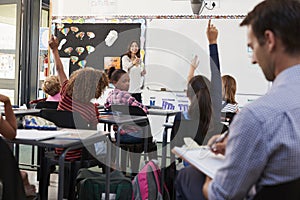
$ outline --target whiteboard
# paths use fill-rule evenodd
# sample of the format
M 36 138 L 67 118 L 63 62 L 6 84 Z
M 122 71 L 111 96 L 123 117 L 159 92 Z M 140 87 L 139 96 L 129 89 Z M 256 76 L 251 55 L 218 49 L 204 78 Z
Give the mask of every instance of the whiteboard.
M 145 64 L 147 71 L 145 79 L 145 87 L 157 89 L 164 88 L 171 90 L 182 91 L 186 88 L 187 80 L 187 76 L 191 59 L 196 53 L 200 58 L 200 65 L 195 74 L 202 74 L 210 78 L 209 63 L 209 55 L 208 42 L 206 36 L 207 19 L 148 19 L 146 25 L 146 49 Z M 211 22 L 218 27 L 219 33 L 218 44 L 221 69 L 222 75 L 229 74 L 236 78 L 237 82 L 237 92 L 248 94 L 265 94 L 269 87 L 269 83 L 266 80 L 259 66 L 251 64 L 251 52 L 247 46 L 246 28 L 238 26 L 242 19 L 230 19 L 215 19 Z

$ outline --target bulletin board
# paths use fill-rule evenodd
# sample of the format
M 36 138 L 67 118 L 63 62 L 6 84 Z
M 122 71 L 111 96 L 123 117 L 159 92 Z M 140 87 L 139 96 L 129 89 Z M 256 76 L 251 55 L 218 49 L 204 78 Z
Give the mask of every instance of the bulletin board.
M 58 38 L 61 43 L 59 53 L 61 58 L 70 58 L 69 65 L 69 74 L 76 70 L 80 68 L 88 67 L 92 67 L 96 69 L 104 70 L 104 60 L 107 60 L 117 58 L 114 61 L 119 57 L 126 52 L 131 41 L 136 41 L 140 42 L 141 32 L 141 23 L 55 23 L 55 34 Z M 117 39 L 112 46 L 106 46 L 105 39 L 111 30 L 117 31 L 118 35 Z

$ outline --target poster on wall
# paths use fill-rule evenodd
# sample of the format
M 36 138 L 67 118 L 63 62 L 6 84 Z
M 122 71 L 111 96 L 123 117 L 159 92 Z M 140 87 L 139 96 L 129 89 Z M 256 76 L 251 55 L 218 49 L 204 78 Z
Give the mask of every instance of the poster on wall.
M 121 57 L 104 57 L 104 69 L 107 70 L 111 68 L 112 67 L 114 67 L 116 69 L 121 69 Z
M 57 23 L 55 26 L 55 34 L 59 40 L 59 53 L 62 58 L 70 58 L 70 62 L 69 64 L 70 68 L 69 72 L 70 74 L 75 70 L 86 67 L 94 67 L 92 68 L 103 70 L 109 66 L 114 65 L 121 69 L 120 56 L 126 52 L 131 41 L 139 41 L 141 36 L 141 23 Z M 113 32 L 117 32 L 117 37 L 108 38 L 108 35 Z
M 116 13 L 118 9 L 118 0 L 90 0 L 88 1 L 88 5 L 91 14 L 104 15 L 112 15 Z
M 14 79 L 15 77 L 15 55 L 13 54 L 0 54 L 0 78 L 3 79 Z

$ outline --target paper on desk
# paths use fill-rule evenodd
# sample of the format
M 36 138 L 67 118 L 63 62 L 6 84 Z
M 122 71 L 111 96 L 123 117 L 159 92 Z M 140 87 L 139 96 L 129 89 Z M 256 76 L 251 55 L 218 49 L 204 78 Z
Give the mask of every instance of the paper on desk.
M 66 132 L 62 131 L 49 131 L 45 130 L 27 129 L 17 129 L 17 134 L 16 139 L 33 140 L 42 140 L 57 137 L 55 136 L 66 134 Z

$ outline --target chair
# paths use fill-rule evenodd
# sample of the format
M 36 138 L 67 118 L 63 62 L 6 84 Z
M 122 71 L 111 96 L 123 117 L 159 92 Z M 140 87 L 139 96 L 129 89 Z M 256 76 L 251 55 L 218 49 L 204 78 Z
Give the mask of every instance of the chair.
M 288 199 L 289 200 L 299 200 L 300 198 L 300 178 L 298 178 L 298 179 L 284 183 L 271 186 L 264 186 L 260 189 L 258 191 L 254 198 L 254 200 L 263 200 L 267 199 L 278 200 Z
M 52 109 L 57 109 L 59 102 L 51 101 L 41 101 L 37 103 L 35 107 L 37 109 L 47 108 Z
M 221 121 L 226 122 L 228 122 L 229 125 L 231 123 L 233 119 L 236 114 L 237 113 L 227 112 L 222 112 L 221 114 L 222 118 L 221 116 Z
M 137 126 L 144 127 L 145 132 L 144 133 L 144 142 L 142 143 L 124 144 L 120 144 L 121 149 L 123 150 L 121 156 L 121 167 L 127 166 L 126 165 L 127 151 L 129 151 L 130 157 L 136 157 L 130 161 L 132 161 L 132 165 L 136 165 L 134 166 L 130 166 L 134 169 L 133 172 L 135 169 L 135 167 L 138 171 L 138 167 L 140 162 L 135 163 L 135 161 L 140 161 L 141 154 L 144 150 L 145 155 L 144 160 L 146 160 L 146 153 L 150 153 L 148 155 L 149 159 L 157 159 L 157 147 L 155 143 L 153 143 L 153 138 L 151 132 L 150 121 L 149 123 L 148 117 L 146 121 L 146 122 L 136 124 Z M 136 106 L 118 105 L 112 105 L 110 110 L 114 113 L 120 113 L 123 115 L 146 116 L 148 115 L 142 110 L 144 109 L 141 108 Z M 135 152 L 132 155 L 131 152 Z
M 92 157 L 86 148 L 91 149 L 93 147 L 87 147 L 82 150 L 81 160 L 74 160 L 66 161 L 65 165 L 66 167 L 65 171 L 66 177 L 69 181 L 65 181 L 64 197 L 68 197 L 70 199 L 74 199 L 75 184 L 75 180 L 79 169 L 82 168 L 87 168 L 96 166 L 100 166 L 104 168 L 102 164 L 96 159 Z M 81 117 L 80 113 L 76 112 L 66 111 L 51 109 L 41 109 L 39 116 L 53 122 L 57 126 L 63 128 L 91 129 L 96 129 L 96 127 L 92 127 L 86 120 Z M 47 177 L 47 182 L 49 182 L 50 175 L 51 171 L 51 166 L 59 164 L 57 158 L 51 158 L 47 157 L 44 159 L 42 161 L 46 167 L 45 174 L 42 174 L 43 177 Z M 45 188 L 44 191 L 48 191 Z
M 19 200 L 26 199 L 24 188 L 23 184 L 18 165 L 13 154 L 11 150 L 4 140 L 0 136 L 0 144 L 1 160 L 2 164 L 0 166 L 0 182 L 2 186 L 2 191 L 0 191 L 1 194 L 0 199 L 6 200 L 11 199 L 17 199 Z
M 42 108 L 40 112 L 39 116 L 52 122 L 57 126 L 60 127 L 65 128 L 69 128 L 88 129 L 96 129 L 96 127 L 92 127 L 86 120 L 84 120 L 78 112 L 73 112 L 69 111 L 52 109 Z

